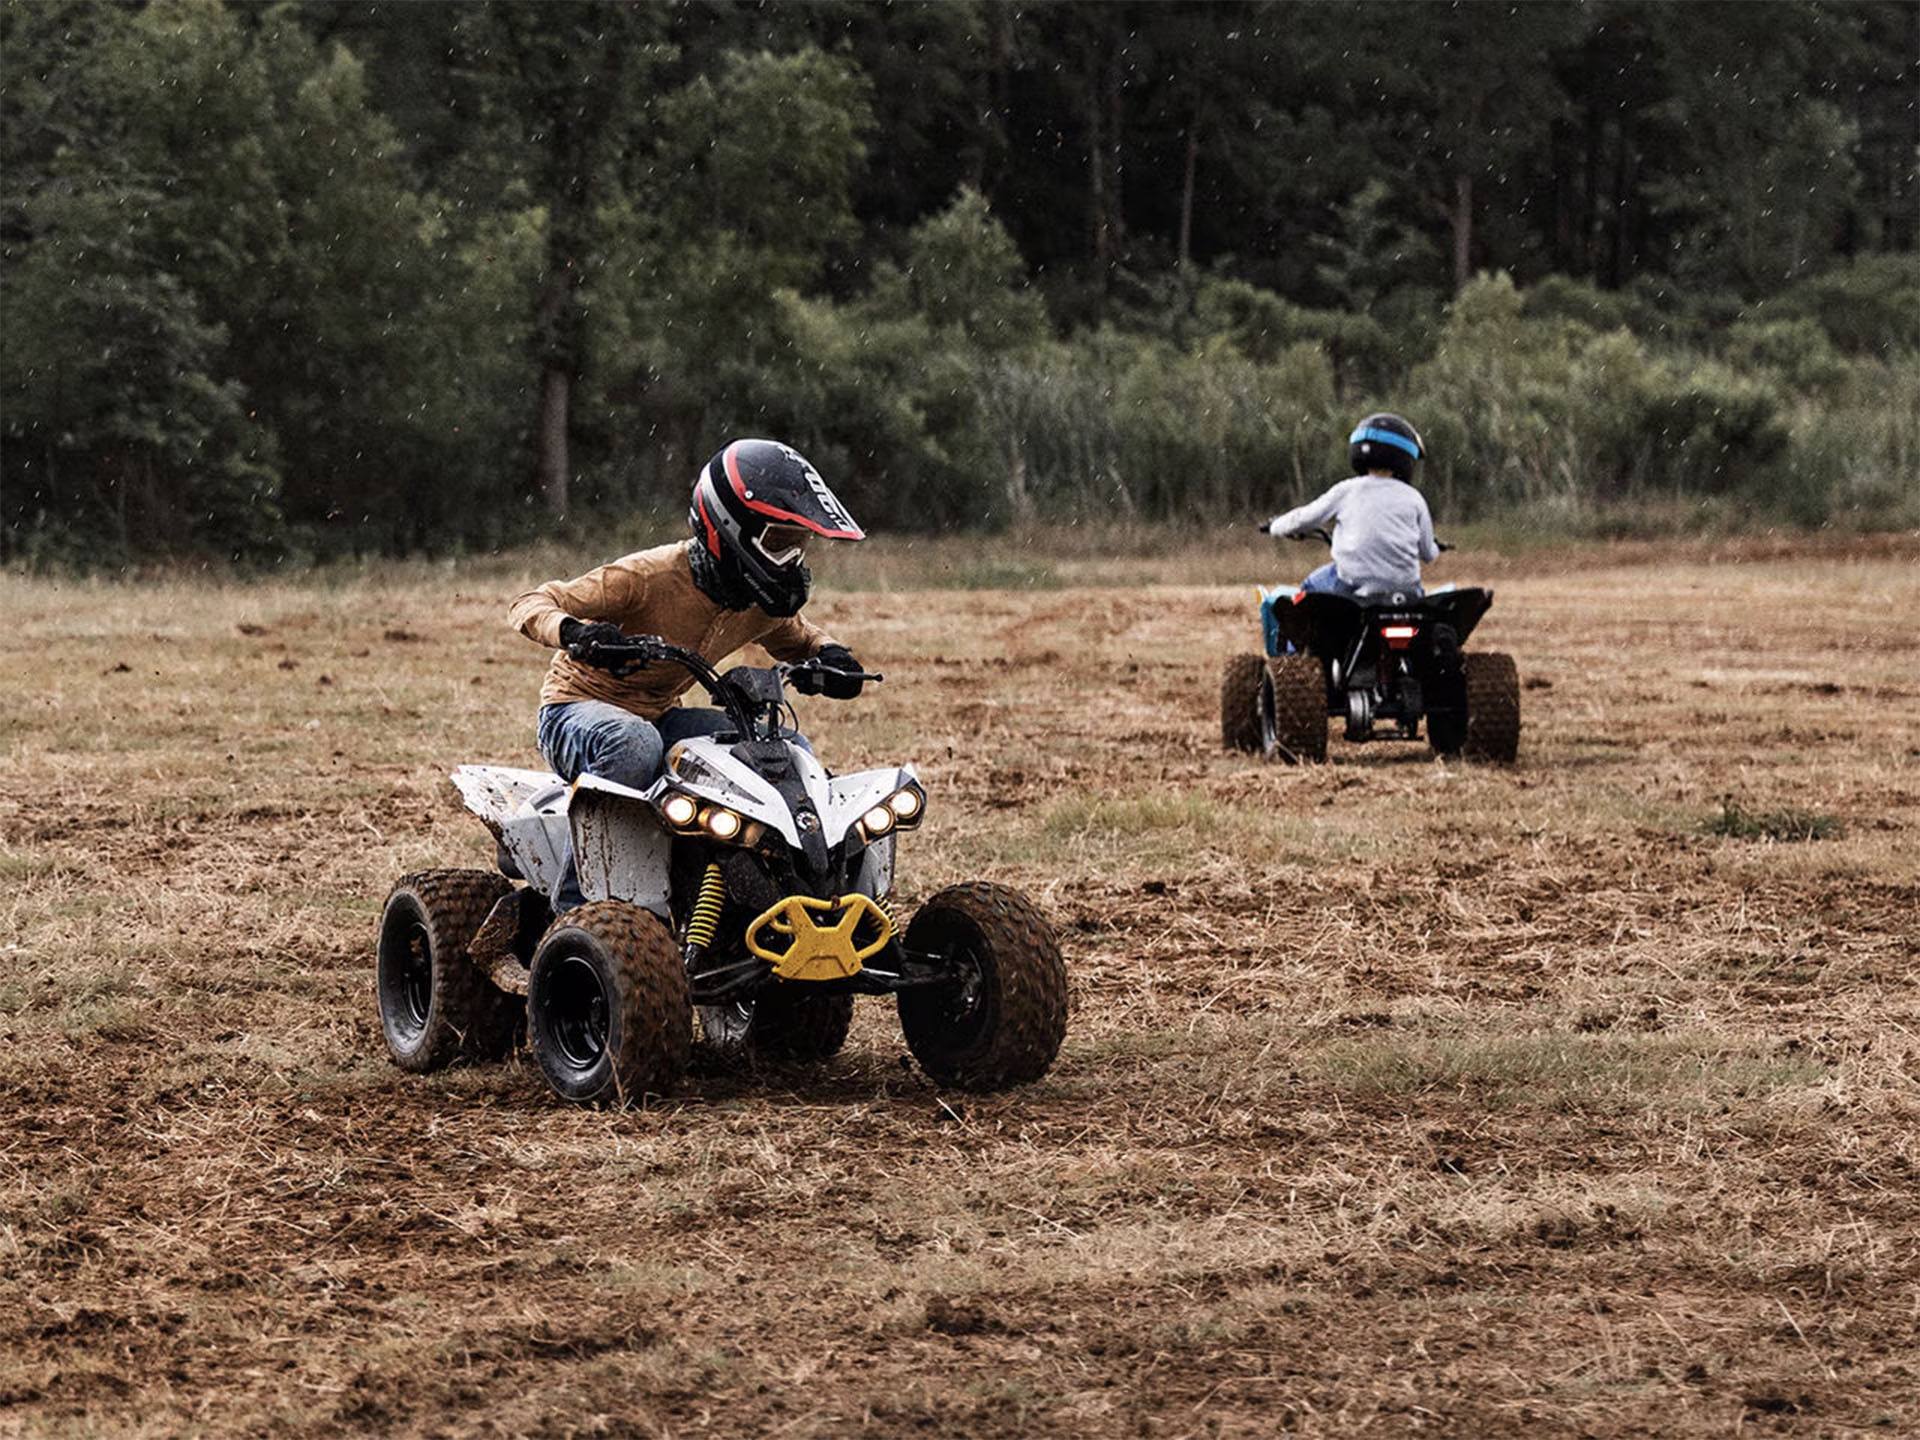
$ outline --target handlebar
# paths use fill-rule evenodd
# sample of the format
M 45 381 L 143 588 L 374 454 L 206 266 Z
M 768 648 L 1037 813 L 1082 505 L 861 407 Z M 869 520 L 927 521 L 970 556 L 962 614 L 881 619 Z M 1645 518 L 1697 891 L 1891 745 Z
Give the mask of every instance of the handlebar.
M 1332 542 L 1332 535 L 1323 527 L 1315 527 L 1308 530 L 1294 532 L 1280 538 L 1299 540 L 1316 539 L 1330 546 Z M 1436 550 L 1443 553 L 1456 549 L 1453 543 L 1435 539 Z
M 675 663 L 683 666 L 727 714 L 743 737 L 753 736 L 756 710 L 768 708 L 764 695 L 758 707 L 743 688 L 717 672 L 702 655 L 654 636 L 629 636 L 619 642 L 585 642 L 566 647 L 576 661 L 604 670 L 621 679 L 654 663 Z M 829 673 L 866 682 L 883 683 L 884 675 L 875 672 L 834 670 L 814 658 L 796 662 L 778 662 L 770 668 L 782 686 L 795 673 Z M 777 713 L 781 703 L 778 690 L 773 691 L 772 709 Z

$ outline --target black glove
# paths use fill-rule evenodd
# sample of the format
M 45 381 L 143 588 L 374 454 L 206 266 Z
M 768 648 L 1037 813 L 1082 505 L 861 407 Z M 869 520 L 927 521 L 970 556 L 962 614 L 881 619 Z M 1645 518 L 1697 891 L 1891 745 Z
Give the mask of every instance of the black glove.
M 600 621 L 585 622 L 570 616 L 561 620 L 559 629 L 562 644 L 572 658 L 583 663 L 592 663 L 591 656 L 596 646 L 622 643 L 626 638 L 620 627 L 610 622 Z
M 795 671 L 791 680 L 795 689 L 807 695 L 823 694 L 833 699 L 849 699 L 859 696 L 865 683 L 861 677 L 864 668 L 845 646 L 827 644 L 813 658 L 818 667 Z

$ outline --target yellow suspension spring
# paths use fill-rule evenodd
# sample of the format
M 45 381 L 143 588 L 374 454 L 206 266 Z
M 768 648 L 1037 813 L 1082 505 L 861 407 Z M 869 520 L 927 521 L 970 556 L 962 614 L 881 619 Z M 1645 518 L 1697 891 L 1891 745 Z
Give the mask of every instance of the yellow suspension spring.
M 699 891 L 687 927 L 685 944 L 703 949 L 711 945 L 715 937 L 726 899 L 726 889 L 719 862 L 709 862 L 703 875 Z
M 890 927 L 897 931 L 898 923 L 894 892 L 890 890 L 884 894 L 874 898 L 874 903 L 886 917 Z

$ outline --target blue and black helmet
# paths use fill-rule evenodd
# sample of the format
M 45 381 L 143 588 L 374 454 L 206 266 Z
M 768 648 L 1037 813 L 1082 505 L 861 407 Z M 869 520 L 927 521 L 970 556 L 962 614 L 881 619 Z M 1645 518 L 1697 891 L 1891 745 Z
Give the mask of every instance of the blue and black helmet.
M 1369 415 L 1357 425 L 1350 436 L 1350 464 L 1357 475 L 1384 468 L 1403 481 L 1411 481 L 1415 463 L 1425 456 L 1424 445 L 1418 433 L 1408 421 L 1395 414 L 1383 412 Z

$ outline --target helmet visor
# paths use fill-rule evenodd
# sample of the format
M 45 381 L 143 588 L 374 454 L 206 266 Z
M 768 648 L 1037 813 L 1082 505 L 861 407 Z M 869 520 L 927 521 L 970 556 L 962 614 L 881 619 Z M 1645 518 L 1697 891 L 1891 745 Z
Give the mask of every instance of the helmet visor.
M 803 557 L 814 532 L 800 525 L 781 523 L 767 524 L 752 542 L 771 565 L 784 568 L 799 562 Z

